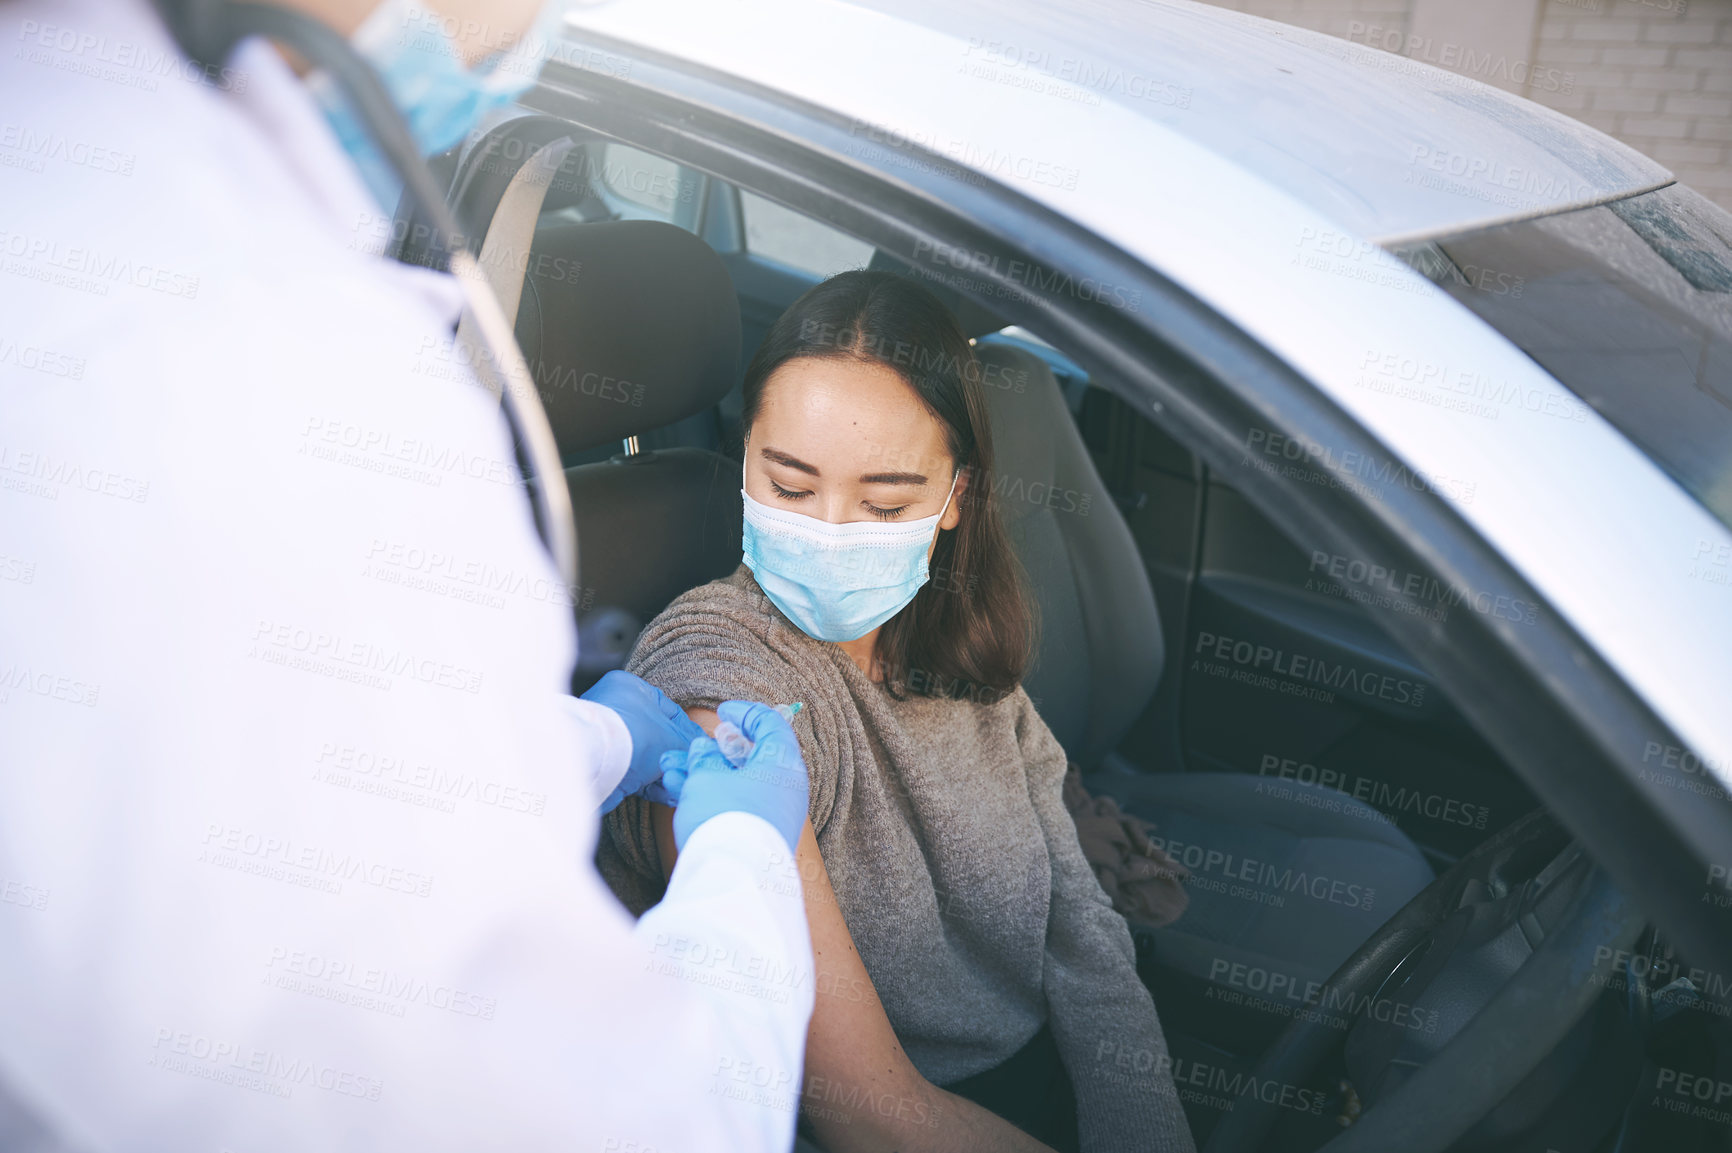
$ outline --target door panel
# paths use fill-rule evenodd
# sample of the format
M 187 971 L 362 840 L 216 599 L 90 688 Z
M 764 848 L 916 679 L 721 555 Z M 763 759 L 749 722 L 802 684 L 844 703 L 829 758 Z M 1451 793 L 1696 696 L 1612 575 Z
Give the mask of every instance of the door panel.
M 1413 575 L 1302 547 L 1282 533 L 1232 486 L 1197 462 L 1185 448 L 1112 393 L 1093 386 L 1083 399 L 1078 421 L 1103 479 L 1126 519 L 1148 570 L 1168 647 L 1165 676 L 1155 698 L 1118 750 L 1122 760 L 1143 773 L 1182 770 L 1244 773 L 1268 777 L 1273 790 L 1286 780 L 1321 785 L 1368 804 L 1407 834 L 1437 868 L 1538 804 L 1417 665 L 1379 627 L 1378 613 L 1393 611 L 1392 590 L 1414 590 L 1433 613 L 1476 611 L 1473 598 Z M 1521 619 L 1531 606 L 1484 604 L 1484 610 Z
M 1180 688 L 1183 682 L 1176 669 L 1192 589 L 1198 538 L 1202 468 L 1190 452 L 1112 393 L 1100 387 L 1088 387 L 1082 398 L 1079 425 L 1100 475 L 1132 533 L 1150 581 L 1167 649 L 1164 675 L 1154 697 L 1120 745 L 1119 756 L 1144 771 L 1182 771 L 1185 765 L 1181 735 Z
M 1212 477 L 1207 485 L 1198 569 L 1182 656 L 1172 666 L 1182 685 L 1185 750 L 1191 768 L 1248 773 L 1327 787 L 1372 806 L 1408 834 L 1437 866 L 1451 860 L 1537 803 L 1422 671 L 1387 637 L 1376 616 L 1396 610 L 1396 591 L 1417 595 L 1433 614 L 1474 610 L 1473 601 L 1418 574 L 1394 571 L 1368 558 L 1342 557 L 1298 546 L 1281 533 L 1231 486 Z M 1519 617 L 1527 606 L 1502 606 Z

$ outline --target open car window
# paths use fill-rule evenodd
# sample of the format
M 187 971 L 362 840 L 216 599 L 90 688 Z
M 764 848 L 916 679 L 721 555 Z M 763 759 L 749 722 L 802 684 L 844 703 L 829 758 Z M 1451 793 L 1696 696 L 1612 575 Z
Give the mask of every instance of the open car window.
M 692 231 L 697 227 L 706 177 L 700 173 L 666 158 L 617 142 L 590 142 L 586 147 L 593 180 L 592 186 L 617 219 L 643 219 L 664 221 Z
M 874 250 L 873 246 L 815 220 L 755 194 L 741 190 L 739 196 L 748 253 L 823 279 L 842 271 L 866 267 Z

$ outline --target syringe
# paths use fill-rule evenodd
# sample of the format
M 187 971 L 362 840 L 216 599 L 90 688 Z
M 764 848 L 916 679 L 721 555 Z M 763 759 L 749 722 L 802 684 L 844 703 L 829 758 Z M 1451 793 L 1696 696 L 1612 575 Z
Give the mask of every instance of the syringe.
M 753 741 L 746 737 L 738 727 L 727 721 L 721 721 L 717 726 L 713 735 L 724 757 L 736 767 L 742 766 L 755 746 Z M 803 707 L 803 701 L 772 706 L 784 719 L 790 721 Z

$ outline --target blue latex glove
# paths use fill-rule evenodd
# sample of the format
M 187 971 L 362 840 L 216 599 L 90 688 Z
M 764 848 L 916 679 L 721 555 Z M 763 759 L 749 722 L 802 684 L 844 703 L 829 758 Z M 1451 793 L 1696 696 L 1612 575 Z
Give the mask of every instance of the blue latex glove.
M 798 741 L 789 723 L 768 705 L 730 700 L 716 709 L 721 720 L 733 723 L 755 745 L 751 753 L 738 769 L 728 762 L 713 739 L 701 736 L 685 751 L 669 752 L 662 757 L 664 789 L 679 799 L 672 824 L 677 848 L 683 849 L 687 839 L 703 822 L 724 812 L 741 811 L 758 815 L 775 827 L 793 851 L 796 847 L 808 812 L 809 782 Z
M 684 752 L 694 739 L 704 736 L 702 730 L 685 713 L 683 709 L 641 678 L 618 669 L 607 673 L 581 697 L 612 710 L 622 719 L 632 740 L 631 763 L 623 778 L 600 807 L 600 812 L 608 813 L 626 797 L 641 791 L 647 799 L 672 806 L 676 795 L 666 792 L 661 785 L 661 756 L 669 751 Z

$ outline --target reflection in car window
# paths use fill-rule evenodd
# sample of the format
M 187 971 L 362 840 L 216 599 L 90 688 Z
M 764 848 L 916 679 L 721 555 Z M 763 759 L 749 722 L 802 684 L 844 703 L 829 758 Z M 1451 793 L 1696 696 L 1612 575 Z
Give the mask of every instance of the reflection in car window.
M 822 278 L 847 270 L 866 267 L 875 248 L 808 217 L 741 189 L 740 198 L 748 252 Z
M 1732 528 L 1732 217 L 1689 189 L 1673 186 L 1617 203 L 1494 228 L 1401 251 L 1399 255 L 1508 338 L 1624 434 L 1723 523 Z

